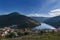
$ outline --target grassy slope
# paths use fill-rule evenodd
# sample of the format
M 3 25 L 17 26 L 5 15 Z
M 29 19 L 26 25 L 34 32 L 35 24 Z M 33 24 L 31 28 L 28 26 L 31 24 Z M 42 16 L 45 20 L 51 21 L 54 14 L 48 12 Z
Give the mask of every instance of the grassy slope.
M 9 38 L 5 40 L 60 40 L 60 33 L 47 33 L 43 34 L 41 36 L 41 34 L 29 35 L 24 36 L 16 38 Z

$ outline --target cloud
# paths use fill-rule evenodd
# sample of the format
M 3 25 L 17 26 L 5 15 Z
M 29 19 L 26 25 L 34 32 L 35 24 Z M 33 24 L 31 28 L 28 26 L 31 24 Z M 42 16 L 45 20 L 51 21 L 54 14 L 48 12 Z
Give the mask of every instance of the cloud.
M 40 14 L 36 13 L 34 14 L 29 14 L 25 16 L 34 17 L 51 17 L 45 14 Z
M 47 14 L 46 14 L 34 13 L 26 15 L 26 16 L 33 17 L 52 17 L 59 16 L 60 14 L 60 9 L 56 9 L 51 11 Z
M 55 16 L 59 16 L 60 14 L 60 9 L 56 9 L 49 12 L 50 17 L 51 16 L 54 17 Z

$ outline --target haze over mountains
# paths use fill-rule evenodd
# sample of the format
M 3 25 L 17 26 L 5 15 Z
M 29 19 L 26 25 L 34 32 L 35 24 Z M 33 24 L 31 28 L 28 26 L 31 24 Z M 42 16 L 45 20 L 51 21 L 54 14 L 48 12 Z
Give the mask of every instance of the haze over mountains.
M 40 22 L 43 22 L 49 18 L 50 17 L 31 17 L 34 19 Z

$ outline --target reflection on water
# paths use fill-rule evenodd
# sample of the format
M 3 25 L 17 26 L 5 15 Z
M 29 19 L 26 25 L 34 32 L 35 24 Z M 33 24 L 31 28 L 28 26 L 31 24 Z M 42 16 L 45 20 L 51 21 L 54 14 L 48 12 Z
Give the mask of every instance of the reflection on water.
M 34 28 L 35 29 L 41 30 L 44 29 L 56 29 L 54 27 L 44 23 L 41 23 L 41 25 Z

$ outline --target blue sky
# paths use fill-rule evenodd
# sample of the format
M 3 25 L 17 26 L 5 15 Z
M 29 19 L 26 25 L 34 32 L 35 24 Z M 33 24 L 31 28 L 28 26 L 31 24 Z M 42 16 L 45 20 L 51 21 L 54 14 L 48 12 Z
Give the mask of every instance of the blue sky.
M 0 14 L 6 14 L 12 12 L 18 12 L 24 15 L 38 14 L 37 15 L 39 14 L 44 15 L 42 16 L 47 15 L 49 15 L 49 12 L 56 10 L 56 9 L 60 9 L 60 0 L 0 0 Z M 58 14 L 60 15 L 59 12 Z M 55 14 L 55 13 L 54 12 L 54 14 Z M 35 15 L 35 16 L 36 16 L 36 15 Z

